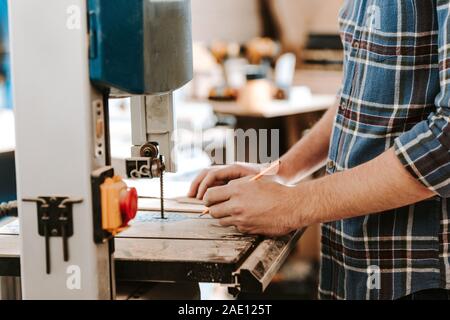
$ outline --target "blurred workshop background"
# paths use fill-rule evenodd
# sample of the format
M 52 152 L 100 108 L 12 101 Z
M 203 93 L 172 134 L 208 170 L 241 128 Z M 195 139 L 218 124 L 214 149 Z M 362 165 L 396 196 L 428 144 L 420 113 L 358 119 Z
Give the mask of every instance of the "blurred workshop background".
M 178 160 L 180 174 L 189 174 L 214 163 L 219 164 L 217 150 L 223 150 L 223 163 L 249 160 L 247 156 L 236 154 L 234 145 L 227 143 L 231 129 L 279 129 L 279 153 L 283 153 L 307 132 L 328 108 L 332 106 L 340 85 L 343 54 L 339 35 L 337 17 L 342 0 L 192 0 L 194 48 L 194 80 L 176 93 L 176 109 L 178 130 L 182 133 L 178 137 Z M 312 299 L 316 297 L 319 254 L 319 230 L 317 226 L 310 228 L 299 243 L 298 248 L 288 261 L 265 294 L 265 298 L 290 299 Z M 8 66 L 8 47 L 0 47 L 0 178 L 0 202 L 14 200 L 15 194 L 14 161 L 14 110 L 10 95 L 10 80 Z M 116 167 L 120 172 L 122 160 L 130 156 L 131 126 L 128 99 L 111 101 L 111 131 L 112 153 Z M 0 0 L 0 32 L 7 34 L 6 0 Z M 211 286 L 207 298 L 223 298 L 224 291 Z

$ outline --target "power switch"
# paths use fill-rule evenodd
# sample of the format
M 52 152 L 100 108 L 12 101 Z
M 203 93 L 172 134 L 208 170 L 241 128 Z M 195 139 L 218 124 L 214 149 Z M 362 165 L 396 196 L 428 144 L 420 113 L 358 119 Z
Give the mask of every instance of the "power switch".
M 138 206 L 138 197 L 137 190 L 134 188 L 130 188 L 129 190 L 123 191 L 120 200 L 120 209 L 122 217 L 122 227 L 126 227 L 130 221 L 134 219 L 136 216 L 138 209 L 137 204 Z
M 138 198 L 136 189 L 132 188 L 130 190 L 121 177 L 115 175 L 114 177 L 106 179 L 100 187 L 101 197 L 102 229 L 114 235 L 116 235 L 128 227 L 128 223 L 136 216 Z

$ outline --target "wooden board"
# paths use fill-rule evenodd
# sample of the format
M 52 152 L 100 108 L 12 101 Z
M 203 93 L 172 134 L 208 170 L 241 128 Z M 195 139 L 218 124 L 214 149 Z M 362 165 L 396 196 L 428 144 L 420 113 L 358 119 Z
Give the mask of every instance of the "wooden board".
M 130 228 L 119 235 L 118 238 L 151 238 L 168 239 L 225 240 L 255 239 L 255 236 L 246 236 L 241 233 L 234 227 L 223 227 L 214 219 L 208 216 L 203 216 L 186 213 L 166 213 L 167 220 L 161 220 L 159 212 L 140 212 L 136 218 L 131 224 Z
M 182 204 L 186 204 L 195 205 L 204 206 L 204 202 L 203 201 L 196 198 L 184 197 L 178 197 L 173 199 L 174 200 L 179 203 Z
M 191 202 L 192 203 L 185 202 L 181 202 L 177 199 L 165 199 L 164 204 L 165 210 L 166 212 L 185 213 L 195 213 L 200 214 L 204 211 L 206 207 L 202 204 Z M 146 198 L 139 198 L 139 202 L 138 204 L 139 210 L 144 211 L 160 211 L 161 206 L 160 199 Z
M 0 258 L 11 258 L 18 257 L 20 256 L 20 252 L 19 237 L 16 235 L 0 235 Z
M 214 240 L 247 240 L 256 239 L 256 236 L 252 236 L 244 235 L 235 228 L 230 226 L 226 228 L 219 225 L 218 221 L 208 216 L 201 217 L 197 214 L 183 213 L 176 213 L 166 212 L 167 219 L 161 221 L 159 212 L 139 212 L 135 220 L 131 223 L 131 227 L 117 236 L 119 238 L 177 239 Z M 0 235 L 19 235 L 19 223 L 17 218 L 8 224 L 0 228 Z
M 136 188 L 138 193 L 139 197 L 152 198 L 160 198 L 160 183 L 159 179 L 126 179 L 127 186 Z M 164 190 L 164 196 L 166 199 L 170 199 L 182 197 L 186 197 L 191 183 L 188 181 L 173 181 L 169 175 L 164 181 L 165 185 Z
M 19 235 L 19 220 L 16 218 L 8 218 L 3 220 L 2 220 L 0 224 L 0 235 Z

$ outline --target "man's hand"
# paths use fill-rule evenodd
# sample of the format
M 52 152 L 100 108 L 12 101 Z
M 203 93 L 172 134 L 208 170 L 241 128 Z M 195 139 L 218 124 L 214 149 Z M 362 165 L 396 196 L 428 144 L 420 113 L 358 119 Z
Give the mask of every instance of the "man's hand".
M 221 226 L 235 226 L 241 232 L 248 234 L 255 234 L 269 236 L 281 236 L 293 231 L 302 226 L 306 226 L 309 222 L 300 220 L 297 216 L 299 201 L 294 189 L 274 182 L 267 179 L 263 179 L 256 181 L 249 181 L 249 177 L 240 179 L 230 182 L 229 185 L 211 188 L 207 191 L 204 199 L 210 211 L 211 216 L 219 220 Z
M 363 216 L 369 214 L 379 213 L 393 209 L 402 207 L 431 198 L 437 194 L 428 189 L 407 172 L 397 157 L 394 150 L 390 149 L 375 159 L 357 167 L 315 180 L 305 182 L 293 187 L 289 187 L 264 179 L 251 182 L 249 177 L 233 181 L 227 185 L 209 189 L 205 196 L 206 205 L 210 208 L 210 214 L 215 218 L 220 219 L 220 223 L 225 226 L 236 226 L 241 232 L 271 236 L 278 236 L 286 234 L 291 231 L 317 223 L 322 223 Z
M 254 164 L 232 164 L 234 165 L 212 167 L 208 169 L 203 170 L 197 177 L 193 182 L 189 191 L 188 196 L 192 198 L 196 198 L 202 200 L 207 190 L 212 187 L 220 186 L 225 185 L 232 180 L 239 179 L 244 177 L 259 174 L 261 166 Z

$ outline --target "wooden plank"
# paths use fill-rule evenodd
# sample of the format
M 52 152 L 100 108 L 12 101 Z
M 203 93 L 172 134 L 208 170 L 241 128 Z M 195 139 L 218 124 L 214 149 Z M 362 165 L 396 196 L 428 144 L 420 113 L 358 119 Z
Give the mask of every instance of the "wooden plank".
M 204 206 L 204 202 L 203 201 L 196 198 L 184 197 L 180 197 L 172 199 L 181 204 L 188 204 L 195 205 Z
M 20 257 L 20 248 L 19 237 L 16 235 L 0 235 L 0 258 L 16 258 Z
M 119 238 L 149 238 L 172 239 L 200 239 L 223 240 L 233 240 L 240 239 L 245 240 L 258 238 L 255 236 L 242 235 L 235 227 L 221 227 L 217 220 L 213 219 L 209 216 L 200 217 L 200 214 L 166 212 L 166 220 L 160 220 L 160 212 L 139 212 L 135 220 L 131 222 L 131 227 L 117 236 Z M 0 228 L 0 235 L 19 235 L 19 223 L 17 218 L 8 224 Z
M 176 213 L 168 212 L 166 215 L 167 219 L 161 221 L 159 212 L 140 212 L 136 218 L 131 224 L 131 227 L 117 236 L 117 238 L 148 238 L 171 239 L 184 239 L 239 240 L 247 240 L 256 239 L 256 236 L 243 235 L 235 227 L 224 227 L 220 226 L 217 220 L 213 219 L 208 216 L 200 217 L 200 215 L 187 213 Z M 19 235 L 19 224 L 17 219 L 0 228 L 0 235 Z
M 237 240 L 233 241 L 213 240 L 194 240 L 162 239 L 147 239 L 137 238 L 133 239 L 121 238 L 116 238 L 115 245 L 116 250 L 114 256 L 116 260 L 156 262 L 158 261 L 175 262 L 191 262 L 206 263 L 229 264 L 235 264 L 241 261 L 242 259 L 253 246 L 256 240 Z
M 152 198 L 160 198 L 160 183 L 159 179 L 126 179 L 127 186 L 136 188 L 138 193 L 139 197 Z M 164 197 L 170 199 L 181 197 L 185 197 L 187 195 L 191 182 L 189 181 L 177 181 L 171 176 L 168 174 L 164 181 L 165 185 L 164 192 Z
M 165 212 L 188 213 L 194 213 L 201 214 L 205 210 L 205 206 L 201 204 L 181 202 L 176 199 L 166 199 L 164 202 Z M 159 211 L 161 207 L 160 199 L 145 198 L 139 198 L 139 202 L 138 204 L 139 210 L 144 211 Z
M 161 220 L 159 212 L 140 212 L 134 221 L 131 223 L 131 227 L 119 235 L 118 238 L 148 238 L 171 239 L 183 239 L 237 240 L 257 239 L 257 236 L 246 236 L 241 233 L 234 227 L 222 227 L 217 220 L 213 219 L 208 216 L 200 217 L 200 215 L 195 215 L 187 213 L 166 213 L 166 220 Z
M 0 235 L 19 235 L 19 219 L 17 218 L 9 218 L 2 220 L 2 223 L 0 223 Z

